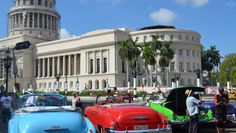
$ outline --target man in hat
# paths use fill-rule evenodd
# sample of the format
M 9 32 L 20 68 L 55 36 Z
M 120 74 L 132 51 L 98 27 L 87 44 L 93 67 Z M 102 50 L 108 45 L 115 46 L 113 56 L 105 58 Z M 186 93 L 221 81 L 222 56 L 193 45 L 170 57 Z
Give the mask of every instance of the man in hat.
M 198 94 L 199 100 L 195 98 L 193 93 L 192 90 L 187 90 L 186 89 L 185 94 L 188 96 L 186 100 L 187 112 L 190 117 L 190 121 L 188 133 L 198 133 L 198 122 L 199 108 L 200 103 L 201 105 L 202 99 L 202 98 L 200 94 Z
M 227 105 L 229 104 L 228 95 L 224 93 L 224 89 L 223 87 L 219 87 L 218 89 L 219 93 L 218 93 L 214 96 L 215 108 L 216 110 L 215 111 L 216 125 L 217 133 L 220 133 L 222 129 L 222 133 L 224 133 L 226 121 L 226 119 Z

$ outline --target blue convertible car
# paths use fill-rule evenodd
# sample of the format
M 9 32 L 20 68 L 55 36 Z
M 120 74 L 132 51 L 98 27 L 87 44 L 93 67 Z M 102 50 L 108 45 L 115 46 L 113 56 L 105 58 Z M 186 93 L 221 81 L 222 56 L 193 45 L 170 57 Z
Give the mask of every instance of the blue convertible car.
M 20 98 L 19 107 L 14 113 L 12 117 L 9 122 L 8 129 L 8 133 L 96 133 L 95 129 L 89 119 L 83 116 L 79 111 L 74 108 L 70 106 L 66 106 L 66 97 L 62 95 L 56 94 L 50 94 L 31 94 L 25 95 Z

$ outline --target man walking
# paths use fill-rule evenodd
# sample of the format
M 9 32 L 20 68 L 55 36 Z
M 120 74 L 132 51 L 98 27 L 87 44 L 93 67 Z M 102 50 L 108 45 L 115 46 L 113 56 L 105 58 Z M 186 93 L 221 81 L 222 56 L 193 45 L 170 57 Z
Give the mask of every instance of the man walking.
M 187 113 L 189 114 L 190 118 L 190 123 L 188 133 L 198 133 L 198 122 L 199 108 L 200 103 L 201 105 L 202 99 L 202 98 L 200 94 L 197 95 L 199 95 L 199 99 L 196 99 L 193 94 L 192 90 L 187 90 L 186 89 L 185 94 L 188 95 L 187 100 L 186 98 Z

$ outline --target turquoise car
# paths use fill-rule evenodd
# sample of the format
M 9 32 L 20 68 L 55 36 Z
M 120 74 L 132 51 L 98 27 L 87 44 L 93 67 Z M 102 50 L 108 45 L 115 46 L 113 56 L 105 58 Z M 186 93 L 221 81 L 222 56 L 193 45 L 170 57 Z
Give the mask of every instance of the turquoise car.
M 192 92 L 202 93 L 206 90 L 205 89 L 201 87 L 187 86 L 180 86 L 182 87 L 177 87 L 172 89 L 169 94 L 165 101 L 159 102 L 152 101 L 154 102 L 149 101 L 148 103 L 149 107 L 153 109 L 167 117 L 167 118 L 172 125 L 173 126 L 183 126 L 188 124 L 190 119 L 186 112 L 186 101 L 187 95 L 185 95 L 185 91 L 188 89 L 194 91 Z M 200 110 L 199 119 L 200 123 L 214 123 L 214 119 L 212 111 L 210 109 L 202 108 Z
M 95 129 L 90 120 L 83 116 L 77 109 L 70 106 L 66 106 L 67 101 L 65 96 L 57 94 L 29 94 L 20 97 L 18 108 L 13 114 L 11 119 L 9 120 L 8 129 L 8 133 L 96 133 Z

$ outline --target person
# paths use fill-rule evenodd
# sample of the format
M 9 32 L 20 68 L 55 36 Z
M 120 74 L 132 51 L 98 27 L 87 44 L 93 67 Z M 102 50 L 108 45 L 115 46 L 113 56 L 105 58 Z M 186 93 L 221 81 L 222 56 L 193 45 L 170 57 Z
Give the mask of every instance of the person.
M 115 101 L 114 97 L 111 90 L 109 88 L 107 91 L 107 95 L 106 102 L 109 103 L 114 103 Z
M 79 109 L 77 110 L 82 110 L 82 104 L 78 95 L 75 91 L 73 94 L 72 105 L 72 107 Z
M 25 105 L 28 106 L 36 106 L 38 103 L 38 96 L 35 96 L 33 95 L 29 97 L 26 101 Z
M 226 118 L 227 106 L 229 102 L 228 97 L 228 95 L 224 93 L 224 89 L 223 87 L 219 87 L 218 90 L 219 93 L 214 96 L 215 107 L 215 111 L 216 125 L 217 133 L 220 133 L 220 130 L 222 130 L 222 133 L 226 132 L 223 130 L 225 130 Z
M 192 90 L 187 90 L 186 89 L 185 94 L 188 96 L 186 100 L 187 112 L 190 117 L 190 121 L 188 133 L 198 133 L 198 122 L 199 108 L 200 103 L 201 105 L 202 99 L 202 98 L 200 94 L 198 94 L 199 99 L 197 99 L 195 98 L 193 93 Z
M 11 95 L 10 97 L 7 92 L 4 92 L 3 96 L 0 98 L 1 105 L 0 108 L 2 112 L 3 123 L 7 124 L 9 119 L 10 119 L 11 115 L 11 111 L 10 110 L 13 106 L 14 108 L 12 97 L 11 99 Z

